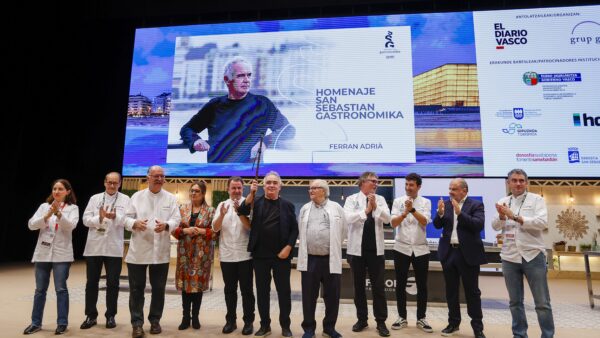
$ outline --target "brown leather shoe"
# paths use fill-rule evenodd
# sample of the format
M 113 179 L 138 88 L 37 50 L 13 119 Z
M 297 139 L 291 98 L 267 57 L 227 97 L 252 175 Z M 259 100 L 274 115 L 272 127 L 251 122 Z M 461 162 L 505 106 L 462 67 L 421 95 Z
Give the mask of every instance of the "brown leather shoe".
M 140 326 L 134 326 L 133 329 L 132 334 L 132 338 L 143 338 L 144 336 L 144 331 L 142 327 Z
M 158 321 L 154 322 L 151 322 L 151 326 L 150 331 L 151 334 L 160 334 L 162 331 L 162 329 Z

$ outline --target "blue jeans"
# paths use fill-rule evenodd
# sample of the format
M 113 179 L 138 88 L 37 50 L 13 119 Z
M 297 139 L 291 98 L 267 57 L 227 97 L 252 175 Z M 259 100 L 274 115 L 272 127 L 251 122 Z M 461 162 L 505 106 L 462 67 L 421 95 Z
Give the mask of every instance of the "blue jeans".
M 547 272 L 546 259 L 545 254 L 541 253 L 528 263 L 524 258 L 521 264 L 514 263 L 503 260 L 502 265 L 503 272 L 510 300 L 509 306 L 512 317 L 512 331 L 514 337 L 524 338 L 528 337 L 527 332 L 528 327 L 524 305 L 524 291 L 523 276 L 526 277 L 532 294 L 534 299 L 535 308 L 542 334 L 541 338 L 549 338 L 554 336 L 555 330 L 547 280 Z
M 36 286 L 32 314 L 32 325 L 41 327 L 42 323 L 44 307 L 46 300 L 46 295 L 49 284 L 50 274 L 53 270 L 53 275 L 56 295 L 57 299 L 57 325 L 68 325 L 69 297 L 67 286 L 67 282 L 71 262 L 62 262 L 58 263 L 48 262 L 35 262 L 35 272 Z

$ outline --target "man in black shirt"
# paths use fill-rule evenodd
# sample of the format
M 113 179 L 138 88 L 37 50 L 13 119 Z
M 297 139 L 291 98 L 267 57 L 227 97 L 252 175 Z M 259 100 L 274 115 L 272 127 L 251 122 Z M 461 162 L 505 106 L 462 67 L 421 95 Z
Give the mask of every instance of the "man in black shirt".
M 250 93 L 252 70 L 250 63 L 241 57 L 235 57 L 225 66 L 224 79 L 228 89 L 228 95 L 214 98 L 201 108 L 180 130 L 180 135 L 183 142 L 189 149 L 191 153 L 198 151 L 207 151 L 207 159 L 209 163 L 236 163 L 251 162 L 257 155 L 261 135 L 265 135 L 270 128 L 271 133 L 264 138 L 263 148 L 271 148 L 280 147 L 282 142 L 293 138 L 295 134 L 295 129 L 267 97 Z M 208 129 L 209 139 L 204 141 L 197 135 L 205 129 Z
M 291 338 L 292 334 L 290 329 L 291 295 L 290 277 L 292 250 L 295 245 L 298 234 L 298 226 L 295 213 L 295 208 L 293 204 L 279 196 L 282 184 L 279 174 L 272 171 L 267 174 L 264 179 L 264 196 L 256 198 L 252 211 L 252 204 L 257 188 L 257 182 L 253 183 L 251 192 L 238 209 L 238 213 L 242 218 L 247 217 L 252 213 L 251 222 L 243 222 L 250 225 L 250 235 L 248 250 L 252 255 L 254 264 L 259 314 L 261 318 L 260 328 L 254 336 L 261 337 L 271 334 L 270 321 L 270 293 L 271 277 L 274 279 L 278 295 L 280 313 L 279 320 L 282 330 L 282 336 Z

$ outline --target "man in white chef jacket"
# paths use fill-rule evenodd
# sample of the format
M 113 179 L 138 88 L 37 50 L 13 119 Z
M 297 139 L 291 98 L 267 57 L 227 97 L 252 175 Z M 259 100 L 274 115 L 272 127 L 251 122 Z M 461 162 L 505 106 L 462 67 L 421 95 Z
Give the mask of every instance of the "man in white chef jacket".
M 117 304 L 119 289 L 119 281 L 122 268 L 122 261 L 124 241 L 124 225 L 131 198 L 117 191 L 121 184 L 121 175 L 116 172 L 110 172 L 105 177 L 104 181 L 105 191 L 91 197 L 83 215 L 83 224 L 89 228 L 84 254 L 86 258 L 86 274 L 87 278 L 85 300 L 85 312 L 86 318 L 79 328 L 88 329 L 97 324 L 98 311 L 96 306 L 98 297 L 99 282 L 103 265 L 106 272 L 106 328 L 116 328 L 115 316 L 117 312 Z
M 125 225 L 126 229 L 132 232 L 129 248 L 125 260 L 127 264 L 130 290 L 129 305 L 133 329 L 132 338 L 144 337 L 143 324 L 144 291 L 146 284 L 146 271 L 148 268 L 152 295 L 148 319 L 151 325 L 150 334 L 158 334 L 162 332 L 160 321 L 164 307 L 165 289 L 168 272 L 170 255 L 170 233 L 176 229 L 181 221 L 181 217 L 175 195 L 162 189 L 165 179 L 164 169 L 159 166 L 152 166 L 147 171 L 148 188 L 135 193 L 132 197 Z

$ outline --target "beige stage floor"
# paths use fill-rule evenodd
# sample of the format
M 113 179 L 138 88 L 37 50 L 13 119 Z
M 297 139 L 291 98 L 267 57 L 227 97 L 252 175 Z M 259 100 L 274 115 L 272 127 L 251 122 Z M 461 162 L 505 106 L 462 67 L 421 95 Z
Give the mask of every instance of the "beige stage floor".
M 593 310 L 589 308 L 585 280 L 551 279 L 550 283 L 552 302 L 557 330 L 556 337 L 600 338 L 600 303 Z M 0 337 L 22 337 L 22 330 L 29 324 L 35 283 L 32 264 L 0 265 Z M 200 330 L 189 329 L 184 331 L 176 330 L 181 318 L 181 308 L 180 295 L 167 294 L 162 321 L 163 333 L 155 337 L 205 337 L 222 336 L 221 329 L 224 323 L 225 308 L 221 272 L 216 267 L 214 278 L 213 290 L 205 294 L 200 315 L 202 326 Z M 72 267 L 68 282 L 70 295 L 69 330 L 65 336 L 78 337 L 94 337 L 99 336 L 130 337 L 131 329 L 129 322 L 128 292 L 120 292 L 117 320 L 117 328 L 110 330 L 104 328 L 104 291 L 100 292 L 99 307 L 100 325 L 88 330 L 80 330 L 79 326 L 84 319 L 85 262 L 76 262 Z M 502 277 L 486 277 L 481 278 L 480 285 L 482 293 L 485 330 L 487 337 L 511 337 L 510 322 L 510 313 L 507 307 L 507 294 Z M 429 304 L 428 319 L 435 332 L 430 334 L 422 332 L 415 328 L 415 304 L 409 304 L 409 328 L 391 332 L 392 336 L 413 337 L 438 337 L 446 324 L 447 311 L 444 304 Z M 370 313 L 370 328 L 360 333 L 351 332 L 351 327 L 355 320 L 354 304 L 341 304 L 337 330 L 346 337 L 378 337 L 374 328 L 375 324 Z M 300 299 L 300 275 L 295 269 L 292 273 L 292 330 L 295 337 L 301 337 L 302 309 Z M 56 302 L 52 282 L 48 294 L 42 331 L 32 337 L 54 337 L 56 315 Z M 530 325 L 529 336 L 535 337 L 540 335 L 531 296 L 526 294 L 526 308 Z M 271 310 L 273 337 L 279 337 L 281 332 L 277 321 L 278 313 L 276 294 L 272 286 Z M 454 337 L 472 337 L 468 316 L 463 308 L 463 320 L 460 333 Z M 397 317 L 395 304 L 389 303 L 388 327 Z M 241 305 L 238 303 L 238 330 L 228 336 L 241 338 Z M 324 308 L 321 302 L 317 307 L 318 337 L 320 332 Z M 600 294 L 600 282 L 596 281 L 595 292 Z M 146 315 L 150 298 L 147 294 L 146 301 Z M 149 337 L 149 324 L 144 327 Z M 258 314 L 254 329 L 258 328 Z M 175 272 L 171 268 L 170 277 Z M 126 275 L 126 266 L 122 272 Z

